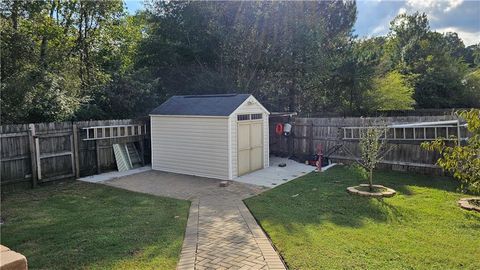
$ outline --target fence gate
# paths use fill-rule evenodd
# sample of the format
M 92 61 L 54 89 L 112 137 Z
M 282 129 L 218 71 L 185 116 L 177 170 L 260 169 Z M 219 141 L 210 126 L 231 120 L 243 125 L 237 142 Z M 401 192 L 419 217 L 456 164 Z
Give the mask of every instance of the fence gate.
M 35 153 L 37 172 L 37 178 L 39 182 L 44 182 L 73 177 L 75 176 L 74 136 L 73 132 L 66 132 L 62 133 L 56 133 L 37 135 L 34 136 L 35 140 Z

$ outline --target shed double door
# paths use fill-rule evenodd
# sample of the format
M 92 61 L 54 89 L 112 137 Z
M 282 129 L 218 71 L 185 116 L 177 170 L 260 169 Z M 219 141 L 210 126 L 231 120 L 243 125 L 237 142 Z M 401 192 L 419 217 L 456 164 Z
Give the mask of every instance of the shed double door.
M 237 131 L 238 137 L 238 176 L 263 168 L 263 125 L 262 121 L 250 121 L 238 123 Z

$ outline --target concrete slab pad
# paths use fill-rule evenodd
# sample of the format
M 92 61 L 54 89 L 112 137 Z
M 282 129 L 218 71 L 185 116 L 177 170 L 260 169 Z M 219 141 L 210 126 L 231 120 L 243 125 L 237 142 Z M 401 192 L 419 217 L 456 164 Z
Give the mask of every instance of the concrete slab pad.
M 77 179 L 77 180 L 86 182 L 97 183 L 106 181 L 135 174 L 144 172 L 149 171 L 151 170 L 151 166 L 143 166 L 145 167 L 141 167 L 122 172 L 116 171 L 109 172 L 96 175 L 89 176 Z
M 276 186 L 287 182 L 304 175 L 309 173 L 315 170 L 314 166 L 303 164 L 287 158 L 274 157 L 270 157 L 270 167 L 247 174 L 234 179 L 234 181 L 250 184 L 258 185 L 271 188 Z M 284 167 L 279 167 L 278 165 L 285 162 L 286 166 Z
M 102 182 L 102 184 L 108 185 L 129 190 L 161 196 L 187 200 L 193 200 L 206 197 L 212 197 L 219 200 L 240 199 L 244 199 L 260 193 L 267 189 L 257 185 L 252 185 L 236 182 L 231 182 L 227 187 L 222 187 L 218 184 L 223 180 L 200 177 L 189 175 L 166 172 L 154 170 L 153 170 Z
M 326 166 L 322 167 L 322 171 L 325 171 L 334 166 L 338 164 L 336 163 L 332 163 Z

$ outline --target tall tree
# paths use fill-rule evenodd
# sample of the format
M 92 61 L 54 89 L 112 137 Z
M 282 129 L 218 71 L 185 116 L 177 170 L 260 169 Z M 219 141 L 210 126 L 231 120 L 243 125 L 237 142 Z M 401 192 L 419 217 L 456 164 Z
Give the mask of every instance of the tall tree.
M 463 56 L 465 47 L 455 34 L 448 33 L 445 35 L 435 32 L 430 31 L 428 20 L 425 14 L 416 13 L 411 15 L 403 14 L 397 16 L 391 23 L 391 28 L 386 50 L 388 62 L 392 65 L 389 68 L 399 70 L 402 74 L 411 78 L 415 89 L 414 97 L 419 108 L 437 108 L 462 107 L 466 105 L 466 100 L 462 99 L 464 88 L 462 81 L 467 71 L 467 66 L 464 62 Z
M 152 19 L 151 32 L 141 47 L 143 57 L 138 61 L 137 67 L 147 67 L 159 81 L 159 96 L 167 96 L 173 93 L 216 93 L 228 91 L 253 93 L 273 110 L 311 111 L 319 108 L 326 109 L 335 108 L 338 94 L 332 91 L 344 91 L 342 86 L 332 90 L 331 86 L 334 82 L 332 75 L 341 76 L 340 68 L 345 65 L 352 38 L 351 32 L 356 16 L 355 1 L 306 2 L 172 2 L 156 1 L 151 4 L 150 11 L 153 15 Z
M 170 96 L 181 94 L 207 94 L 231 92 L 253 93 L 272 111 L 296 111 L 304 114 L 331 112 L 347 115 L 360 115 L 376 109 L 408 108 L 411 104 L 410 85 L 414 90 L 413 97 L 418 108 L 477 106 L 478 70 L 480 59 L 480 45 L 466 47 L 456 33 L 441 34 L 431 31 L 425 14 L 399 15 L 391 24 L 389 36 L 360 40 L 354 38 L 352 31 L 356 16 L 356 1 L 170 1 L 150 0 L 147 11 L 131 15 L 124 12 L 122 0 L 103 1 L 5 0 L 0 2 L 1 42 L 1 91 L 2 123 L 131 117 L 143 115 Z
M 72 119 L 82 107 L 98 102 L 95 98 L 111 81 L 112 76 L 119 73 L 119 67 L 115 69 L 110 67 L 113 62 L 107 59 L 117 58 L 129 51 L 115 49 L 129 43 L 138 42 L 138 38 L 125 42 L 116 36 L 124 30 L 113 27 L 126 20 L 122 0 L 108 1 L 68 1 L 45 0 L 41 1 L 1 1 L 1 20 L 2 26 L 1 41 L 1 88 L 2 122 L 55 121 Z

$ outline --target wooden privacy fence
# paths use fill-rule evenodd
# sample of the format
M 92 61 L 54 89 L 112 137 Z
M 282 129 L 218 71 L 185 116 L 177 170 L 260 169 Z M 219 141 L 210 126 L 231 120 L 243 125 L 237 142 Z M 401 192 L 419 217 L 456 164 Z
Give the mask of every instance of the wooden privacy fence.
M 360 151 L 357 137 L 350 133 L 367 121 L 376 120 L 372 118 L 356 118 L 352 117 L 346 118 L 339 117 L 327 118 L 291 118 L 284 116 L 271 116 L 270 121 L 270 150 L 272 154 L 284 156 L 295 156 L 302 161 L 316 153 L 317 146 L 321 145 L 322 152 L 333 161 L 342 162 L 350 162 L 360 157 Z M 458 120 L 454 115 L 444 115 L 442 116 L 423 116 L 389 117 L 381 118 L 388 125 L 392 125 L 388 139 L 388 144 L 394 148 L 387 154 L 382 162 L 382 167 L 403 171 L 414 171 L 428 173 L 440 173 L 439 168 L 435 164 L 440 154 L 425 150 L 419 145 L 424 141 L 432 140 L 433 136 L 446 137 L 460 133 L 462 139 L 467 136 L 465 127 L 451 124 L 434 126 L 430 124 L 424 126 L 406 125 L 414 123 Z M 292 122 L 292 134 L 288 137 L 275 134 L 275 124 Z
M 82 177 L 99 173 L 104 170 L 110 170 L 117 169 L 112 145 L 119 143 L 135 143 L 140 151 L 143 163 L 149 162 L 150 152 L 148 120 L 144 119 L 135 120 L 127 119 L 125 120 L 113 120 L 69 122 L 10 125 L 0 125 L 1 156 L 0 154 L 1 172 L 0 178 L 2 187 L 16 184 L 37 186 L 37 184 L 61 179 Z

